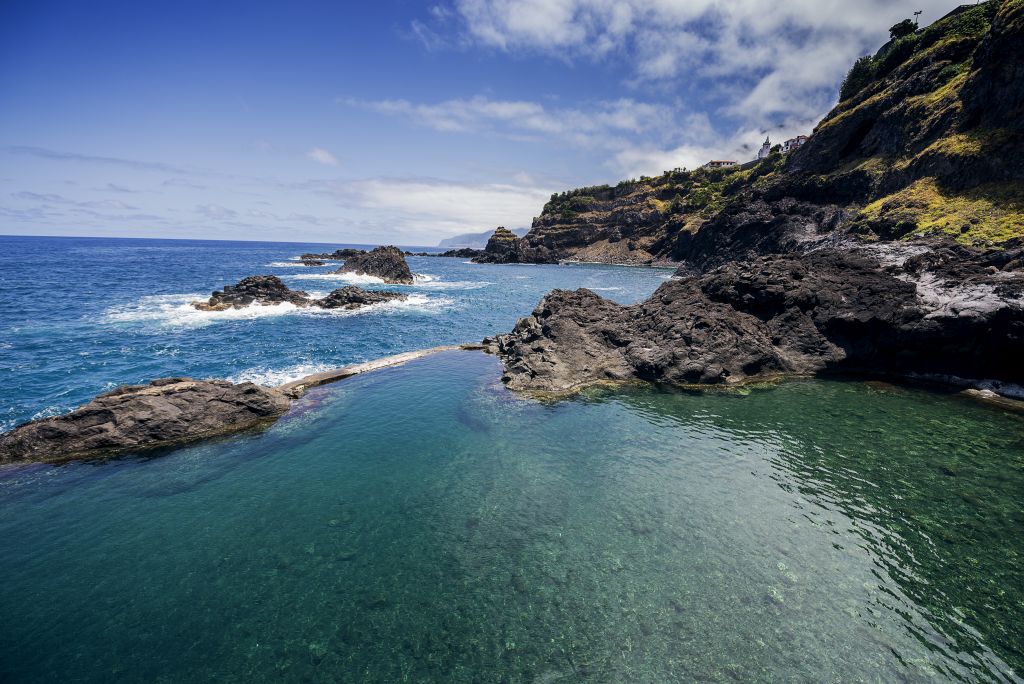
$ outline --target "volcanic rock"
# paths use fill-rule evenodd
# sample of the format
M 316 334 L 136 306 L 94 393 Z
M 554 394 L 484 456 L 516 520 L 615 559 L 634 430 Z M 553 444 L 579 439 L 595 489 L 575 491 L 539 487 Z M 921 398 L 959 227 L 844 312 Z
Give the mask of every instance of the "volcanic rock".
M 232 308 L 240 308 L 254 304 L 265 305 L 273 305 L 287 302 L 299 306 L 307 306 L 309 302 L 308 294 L 303 291 L 292 291 L 278 276 L 268 275 L 259 275 L 245 278 L 235 285 L 226 285 L 222 290 L 214 291 L 207 302 L 191 302 L 194 307 L 203 311 L 220 311 Z
M 32 421 L 0 436 L 0 463 L 31 461 L 57 461 L 162 447 L 239 431 L 271 422 L 289 409 L 289 399 L 279 391 L 249 383 L 234 384 L 223 380 L 202 381 L 189 378 L 163 378 L 144 385 L 122 386 L 99 396 L 87 404 L 65 415 Z
M 873 249 L 842 251 L 826 249 L 799 256 L 761 256 L 745 262 L 730 262 L 711 271 L 666 282 L 647 301 L 629 307 L 610 302 L 585 289 L 549 292 L 530 316 L 519 321 L 511 333 L 496 338 L 489 347 L 505 362 L 504 381 L 515 390 L 561 393 L 600 381 L 639 379 L 679 385 L 735 383 L 761 377 L 843 371 L 906 375 L 919 374 L 1024 382 L 1024 365 L 1019 361 L 1024 344 L 1024 271 L 1021 248 L 981 251 L 957 246 L 930 250 L 897 264 L 885 264 Z
M 352 285 L 334 290 L 324 298 L 312 301 L 313 305 L 327 309 L 341 308 L 348 309 L 354 309 L 369 305 L 395 300 L 403 300 L 407 298 L 405 294 L 393 291 L 368 291 Z
M 367 253 L 358 254 L 347 259 L 342 267 L 334 273 L 354 273 L 358 275 L 367 275 L 379 278 L 390 284 L 414 284 L 413 275 L 407 263 L 401 250 L 393 246 L 380 246 Z

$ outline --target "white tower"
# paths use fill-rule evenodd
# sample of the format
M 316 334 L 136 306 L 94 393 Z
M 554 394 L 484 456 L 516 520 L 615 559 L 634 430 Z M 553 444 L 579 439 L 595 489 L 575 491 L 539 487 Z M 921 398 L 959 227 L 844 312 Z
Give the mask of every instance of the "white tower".
M 761 160 L 769 155 L 771 150 L 771 145 L 769 137 L 766 136 L 766 140 L 764 142 L 757 155 L 757 160 Z

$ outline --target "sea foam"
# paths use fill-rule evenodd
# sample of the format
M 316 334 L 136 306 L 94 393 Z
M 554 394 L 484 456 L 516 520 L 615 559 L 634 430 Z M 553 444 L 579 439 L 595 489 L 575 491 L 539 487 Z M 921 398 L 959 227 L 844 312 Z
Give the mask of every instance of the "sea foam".
M 354 310 L 342 309 L 324 309 L 317 307 L 298 307 L 288 302 L 269 305 L 256 304 L 245 307 L 220 311 L 200 311 L 192 306 L 192 301 L 204 301 L 207 296 L 196 294 L 175 294 L 169 295 L 144 296 L 134 303 L 107 309 L 103 321 L 111 324 L 136 323 L 155 325 L 159 327 L 200 327 L 220 322 L 269 318 L 291 315 L 303 316 L 342 317 L 377 314 L 396 315 L 405 313 L 434 314 L 447 310 L 455 303 L 451 299 L 440 297 L 431 298 L 424 295 L 414 294 L 403 300 L 394 300 L 366 306 Z M 316 298 L 327 293 L 310 292 L 311 297 Z

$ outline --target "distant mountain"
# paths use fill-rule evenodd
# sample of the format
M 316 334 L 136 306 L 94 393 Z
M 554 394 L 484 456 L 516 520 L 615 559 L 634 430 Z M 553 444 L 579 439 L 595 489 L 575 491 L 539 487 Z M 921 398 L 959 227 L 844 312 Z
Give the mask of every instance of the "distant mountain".
M 483 231 L 485 232 L 461 234 L 441 240 L 438 244 L 438 247 L 450 249 L 459 248 L 466 248 L 483 249 L 494 230 Z M 521 238 L 527 234 L 529 229 L 525 228 L 515 228 L 510 231 Z

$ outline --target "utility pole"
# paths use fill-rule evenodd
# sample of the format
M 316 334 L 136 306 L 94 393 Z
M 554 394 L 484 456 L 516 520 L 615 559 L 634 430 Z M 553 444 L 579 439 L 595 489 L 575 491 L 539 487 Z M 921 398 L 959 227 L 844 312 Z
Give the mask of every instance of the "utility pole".
M 919 10 L 914 12 L 915 26 L 916 29 L 918 26 L 919 17 L 922 13 L 923 12 Z

